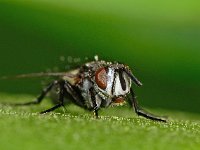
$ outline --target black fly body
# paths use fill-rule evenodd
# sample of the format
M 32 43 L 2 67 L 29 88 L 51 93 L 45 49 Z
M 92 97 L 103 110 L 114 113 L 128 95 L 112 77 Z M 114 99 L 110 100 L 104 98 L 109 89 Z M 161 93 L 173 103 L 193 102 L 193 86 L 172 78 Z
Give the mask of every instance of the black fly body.
M 95 61 L 89 62 L 83 65 L 79 68 L 67 72 L 49 73 L 39 73 L 27 74 L 15 76 L 15 78 L 35 77 L 48 76 L 53 76 L 58 77 L 58 79 L 49 84 L 42 92 L 40 96 L 34 101 L 29 102 L 25 103 L 15 104 L 13 105 L 28 105 L 39 104 L 43 99 L 49 91 L 51 91 L 54 86 L 58 87 L 59 89 L 58 103 L 53 107 L 41 112 L 41 114 L 47 113 L 52 111 L 60 107 L 64 106 L 64 101 L 69 100 L 75 104 L 83 108 L 94 112 L 94 114 L 98 119 L 98 112 L 100 108 L 107 107 L 111 105 L 122 105 L 126 100 L 130 104 L 137 114 L 146 118 L 157 121 L 166 122 L 166 119 L 162 117 L 159 117 L 145 111 L 141 108 L 138 105 L 135 94 L 131 86 L 133 81 L 137 86 L 141 86 L 142 84 L 133 74 L 128 66 L 120 63 L 114 62 L 114 63 L 101 60 L 101 61 L 96 57 Z M 64 98 L 70 95 L 72 99 L 66 99 Z M 130 97 L 127 96 L 130 95 Z

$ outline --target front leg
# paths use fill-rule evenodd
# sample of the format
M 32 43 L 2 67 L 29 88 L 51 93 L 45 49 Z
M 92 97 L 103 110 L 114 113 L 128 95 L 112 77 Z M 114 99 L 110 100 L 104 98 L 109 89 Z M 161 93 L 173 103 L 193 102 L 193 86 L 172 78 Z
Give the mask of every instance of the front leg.
M 133 108 L 134 108 L 136 113 L 140 116 L 142 116 L 149 119 L 157 121 L 166 122 L 167 122 L 166 118 L 161 117 L 157 116 L 154 115 L 146 111 L 139 107 L 139 106 L 136 100 L 135 95 L 135 94 L 131 88 L 131 97 L 130 102 Z
M 93 104 L 93 110 L 95 118 L 98 119 L 99 117 L 98 112 L 99 108 L 96 102 L 96 100 L 94 88 L 91 88 L 89 89 L 91 97 Z

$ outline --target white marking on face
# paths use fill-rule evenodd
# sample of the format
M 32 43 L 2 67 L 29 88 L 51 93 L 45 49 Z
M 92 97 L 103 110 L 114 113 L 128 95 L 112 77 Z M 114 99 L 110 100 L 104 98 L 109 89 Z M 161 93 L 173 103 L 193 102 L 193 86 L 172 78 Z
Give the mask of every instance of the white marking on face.
M 124 72 L 123 73 L 122 77 L 124 78 L 126 85 L 125 83 L 126 87 L 126 90 L 123 90 L 122 87 L 119 77 L 119 73 L 116 73 L 115 84 L 114 82 L 115 86 L 114 84 L 115 88 L 114 86 L 114 91 L 113 95 L 117 96 L 121 95 L 125 95 L 126 94 L 130 91 L 131 81 L 127 74 Z
M 108 70 L 107 77 L 107 86 L 106 90 L 107 94 L 112 95 L 112 87 L 114 78 L 115 70 L 113 68 L 109 68 Z

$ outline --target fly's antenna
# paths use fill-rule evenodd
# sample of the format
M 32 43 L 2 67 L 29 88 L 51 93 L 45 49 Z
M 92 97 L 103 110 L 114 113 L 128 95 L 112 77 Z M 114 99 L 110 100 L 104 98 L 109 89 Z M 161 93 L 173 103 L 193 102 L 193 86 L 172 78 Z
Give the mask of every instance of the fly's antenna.
M 6 76 L 0 77 L 1 80 L 8 79 L 16 79 L 25 78 L 40 77 L 48 77 L 46 76 L 51 77 L 49 76 L 53 77 L 66 76 L 64 75 L 68 76 L 69 74 L 65 72 L 61 72 L 49 73 L 42 72 L 38 73 L 34 73 L 26 74 L 22 74 L 14 76 Z
M 136 85 L 141 86 L 142 86 L 142 84 L 131 72 L 126 69 L 125 70 L 125 71 L 127 74 Z

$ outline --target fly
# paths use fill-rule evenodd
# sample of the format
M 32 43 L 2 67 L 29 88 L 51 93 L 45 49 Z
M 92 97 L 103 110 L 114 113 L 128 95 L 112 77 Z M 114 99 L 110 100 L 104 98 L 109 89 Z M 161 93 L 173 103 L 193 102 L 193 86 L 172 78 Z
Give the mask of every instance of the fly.
M 131 87 L 133 82 L 138 86 L 142 86 L 142 83 L 135 77 L 130 69 L 127 65 L 121 63 L 115 62 L 108 62 L 101 60 L 97 58 L 93 61 L 86 63 L 78 68 L 67 72 L 49 73 L 40 73 L 24 74 L 13 77 L 16 78 L 36 77 L 49 76 L 54 76 L 58 78 L 48 85 L 35 100 L 31 102 L 12 104 L 18 106 L 40 104 L 46 95 L 55 87 L 59 87 L 58 103 L 54 106 L 39 113 L 43 114 L 50 112 L 60 107 L 64 106 L 65 99 L 67 96 L 71 96 L 70 101 L 75 104 L 89 111 L 93 111 L 96 118 L 98 118 L 98 112 L 101 108 L 105 108 L 111 105 L 122 105 L 126 101 L 129 103 L 137 115 L 145 117 L 145 118 L 157 121 L 166 122 L 167 120 L 163 117 L 156 116 L 142 109 L 138 104 L 134 91 Z M 130 97 L 127 96 L 130 95 Z

